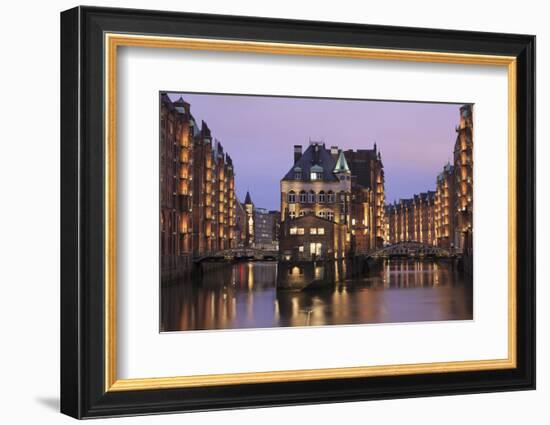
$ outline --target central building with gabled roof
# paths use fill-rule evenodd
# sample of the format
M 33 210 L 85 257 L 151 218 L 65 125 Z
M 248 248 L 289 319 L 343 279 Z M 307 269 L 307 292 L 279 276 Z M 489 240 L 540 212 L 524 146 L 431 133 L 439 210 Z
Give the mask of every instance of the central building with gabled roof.
M 294 146 L 294 163 L 281 181 L 281 222 L 310 214 L 338 223 L 345 224 L 349 223 L 349 207 L 351 188 L 351 173 L 343 152 L 334 147 L 328 150 L 322 142 L 311 142 L 303 154 L 301 145 Z
M 328 150 L 323 142 L 310 141 L 309 145 L 303 153 L 301 145 L 294 145 L 294 163 L 281 180 L 281 253 L 284 259 L 290 254 L 282 250 L 292 251 L 292 257 L 296 257 L 296 251 L 304 259 L 315 257 L 343 258 L 348 250 L 355 252 L 367 252 L 383 245 L 385 239 L 384 216 L 384 176 L 381 156 L 375 145 L 372 150 L 343 151 L 336 146 L 332 146 Z M 327 221 L 335 226 L 334 231 L 324 231 L 325 240 L 312 232 L 309 238 L 307 226 L 301 229 L 302 218 L 310 215 Z M 338 239 L 331 240 L 332 235 L 338 235 Z M 344 242 L 341 234 L 345 234 Z M 290 240 L 284 241 L 285 236 Z
M 289 249 L 288 244 L 283 241 L 281 248 L 285 247 L 294 253 L 299 252 L 301 257 L 306 258 L 312 256 L 317 257 L 343 258 L 350 238 L 347 230 L 350 219 L 351 181 L 351 173 L 343 152 L 336 147 L 326 148 L 324 143 L 312 141 L 303 153 L 301 145 L 295 145 L 294 150 L 294 163 L 281 181 L 281 237 L 290 236 L 296 222 L 300 221 L 301 217 L 310 216 L 317 217 L 325 220 L 339 230 L 324 232 L 324 237 L 311 233 L 315 241 L 309 241 L 309 233 L 300 238 L 300 246 Z M 342 229 L 346 236 L 343 244 L 341 239 Z M 334 235 L 339 235 L 338 243 L 332 240 Z M 289 256 L 288 252 L 283 252 L 283 256 Z

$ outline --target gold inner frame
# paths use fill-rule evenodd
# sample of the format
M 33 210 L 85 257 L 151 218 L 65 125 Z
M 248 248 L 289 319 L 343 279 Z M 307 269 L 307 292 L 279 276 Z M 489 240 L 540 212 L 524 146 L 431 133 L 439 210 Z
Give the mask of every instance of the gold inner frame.
M 168 37 L 106 33 L 104 38 L 105 54 L 105 189 L 105 330 L 105 391 L 121 391 L 243 384 L 399 375 L 504 369 L 515 368 L 517 363 L 516 350 L 516 255 L 517 251 L 516 230 L 516 90 L 516 58 L 512 56 L 501 56 L 351 47 L 208 39 Z M 507 67 L 508 77 L 508 357 L 504 359 L 462 361 L 353 367 L 276 371 L 130 379 L 118 379 L 116 371 L 117 354 L 116 321 L 116 161 L 116 148 L 117 50 L 119 46 L 239 52 L 290 55 L 316 56 L 400 61 L 502 66 Z

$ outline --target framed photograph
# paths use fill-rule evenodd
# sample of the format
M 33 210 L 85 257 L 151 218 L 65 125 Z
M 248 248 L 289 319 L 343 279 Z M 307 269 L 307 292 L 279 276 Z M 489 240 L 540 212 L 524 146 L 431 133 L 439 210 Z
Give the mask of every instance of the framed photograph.
M 79 7 L 61 13 L 61 222 L 61 412 L 79 418 L 535 389 L 535 36 L 119 9 Z

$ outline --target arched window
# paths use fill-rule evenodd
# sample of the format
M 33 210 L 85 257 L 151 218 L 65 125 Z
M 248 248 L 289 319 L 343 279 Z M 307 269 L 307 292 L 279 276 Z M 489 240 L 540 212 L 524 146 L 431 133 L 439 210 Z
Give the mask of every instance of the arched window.
M 294 191 L 290 191 L 288 194 L 288 203 L 293 204 L 296 202 L 296 195 Z
M 312 191 L 311 190 L 308 194 L 308 203 L 315 203 L 315 193 Z
M 334 212 L 329 210 L 329 211 L 326 212 L 326 218 L 331 221 L 334 221 Z
M 319 194 L 319 201 L 320 203 L 324 203 L 325 201 L 325 193 L 324 191 L 320 191 Z
M 307 201 L 307 196 L 306 192 L 302 190 L 299 195 L 299 202 L 302 203 L 306 203 Z
M 329 191 L 327 195 L 327 202 L 330 203 L 334 203 L 335 197 L 333 192 L 331 191 Z

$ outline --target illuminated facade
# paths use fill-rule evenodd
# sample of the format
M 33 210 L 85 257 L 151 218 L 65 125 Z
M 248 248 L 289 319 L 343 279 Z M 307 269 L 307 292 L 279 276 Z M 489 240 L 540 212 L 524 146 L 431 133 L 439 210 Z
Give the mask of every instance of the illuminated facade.
M 344 154 L 350 169 L 352 177 L 351 194 L 351 223 L 352 243 L 356 252 L 365 252 L 375 248 L 382 247 L 386 239 L 385 216 L 384 170 L 380 152 L 375 143 L 373 149 L 351 150 L 346 150 Z
M 254 243 L 255 232 L 254 219 L 254 205 L 251 199 L 250 193 L 247 191 L 245 198 L 245 201 L 243 205 L 245 213 L 246 218 L 245 223 L 245 238 L 244 247 L 252 247 Z
M 195 139 L 193 155 L 194 171 L 193 184 L 194 188 L 193 205 L 193 211 L 194 223 L 193 227 L 194 239 L 194 255 L 198 256 L 207 253 L 228 249 L 236 246 L 236 236 L 235 232 L 236 220 L 236 200 L 234 190 L 234 173 L 232 160 L 229 155 L 224 153 L 223 147 L 219 141 L 212 138 L 211 131 L 203 120 L 200 132 Z
M 173 103 L 166 94 L 162 94 L 160 101 L 161 105 L 160 112 L 160 234 L 161 268 L 163 276 L 169 278 L 177 277 L 182 270 L 186 270 L 190 268 L 193 247 L 192 182 L 194 173 L 192 162 L 194 143 L 194 139 L 197 129 L 195 122 L 190 112 L 190 105 L 181 98 Z
M 473 186 L 473 126 L 472 105 L 465 105 L 460 108 L 460 122 L 456 129 L 457 135 L 454 150 L 454 168 L 456 192 L 456 204 L 455 215 L 456 231 L 454 236 L 455 246 L 458 250 L 470 250 L 472 245 L 472 236 Z
M 235 239 L 235 247 L 244 247 L 246 242 L 247 222 L 247 215 L 245 211 L 244 205 L 235 197 L 235 229 L 234 233 Z
M 448 163 L 437 177 L 435 217 L 435 221 L 437 245 L 444 248 L 454 248 L 455 234 L 455 214 L 456 196 L 454 180 L 454 167 Z
M 324 259 L 344 259 L 349 248 L 347 226 L 312 214 L 310 214 L 291 219 L 289 219 L 281 224 L 280 250 L 282 258 L 287 261 L 306 261 Z
M 404 241 L 415 241 L 437 246 L 459 252 L 471 252 L 472 244 L 473 179 L 473 130 L 472 105 L 465 105 L 460 108 L 460 123 L 456 128 L 457 136 L 454 148 L 454 161 L 445 165 L 436 179 L 436 189 L 434 193 L 430 191 L 416 195 L 411 199 L 405 199 L 386 206 L 385 228 L 387 233 L 387 242 L 392 244 Z
M 338 223 L 349 224 L 350 217 L 351 173 L 344 154 L 335 147 L 327 150 L 324 144 L 319 142 L 311 142 L 308 147 L 302 155 L 302 148 L 299 144 L 294 147 L 294 164 L 281 181 L 281 222 L 310 214 Z
M 229 155 L 225 153 L 220 142 L 212 139 L 211 132 L 204 121 L 199 128 L 192 115 L 190 105 L 181 98 L 174 102 L 164 92 L 161 96 L 160 132 L 160 229 L 161 268 L 163 276 L 167 278 L 176 277 L 190 270 L 192 257 L 233 247 L 237 245 L 236 224 L 236 204 L 233 163 Z
M 288 220 L 297 220 L 302 217 L 311 215 L 344 226 L 335 233 L 344 232 L 347 246 L 354 252 L 364 252 L 383 246 L 386 237 L 385 220 L 385 209 L 384 174 L 381 156 L 375 145 L 371 150 L 351 150 L 343 151 L 336 146 L 327 149 L 322 142 L 310 141 L 309 147 L 302 153 L 302 145 L 294 145 L 294 164 L 281 181 L 281 226 Z M 334 252 L 334 248 L 327 248 L 333 244 L 333 240 L 327 237 L 322 250 Z M 282 238 L 287 234 L 282 230 Z

